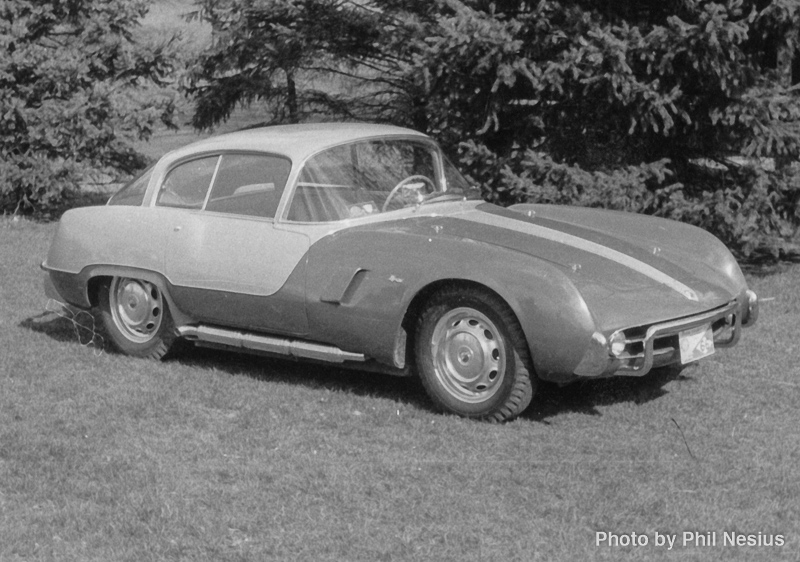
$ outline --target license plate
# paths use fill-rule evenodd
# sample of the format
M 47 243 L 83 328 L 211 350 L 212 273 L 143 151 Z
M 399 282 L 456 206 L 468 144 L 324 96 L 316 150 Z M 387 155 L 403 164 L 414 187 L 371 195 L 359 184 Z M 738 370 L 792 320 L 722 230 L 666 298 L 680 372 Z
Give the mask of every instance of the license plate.
M 713 333 L 710 324 L 684 331 L 679 333 L 681 363 L 684 364 L 695 361 L 713 354 L 715 350 L 714 348 Z

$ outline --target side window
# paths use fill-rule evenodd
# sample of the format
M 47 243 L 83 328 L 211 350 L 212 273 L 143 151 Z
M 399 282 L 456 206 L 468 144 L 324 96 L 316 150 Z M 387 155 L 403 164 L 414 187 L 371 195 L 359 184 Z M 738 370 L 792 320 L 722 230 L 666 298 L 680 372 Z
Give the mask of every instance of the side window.
M 118 205 L 141 206 L 143 203 L 146 190 L 150 179 L 152 175 L 153 167 L 151 166 L 113 195 L 108 201 L 108 205 Z
M 160 206 L 196 209 L 201 209 L 212 180 L 219 159 L 218 155 L 193 160 L 181 164 L 171 170 L 167 175 L 160 188 L 156 204 Z
M 268 218 L 274 218 L 291 166 L 289 159 L 274 156 L 246 154 L 223 154 L 206 207 L 207 211 Z

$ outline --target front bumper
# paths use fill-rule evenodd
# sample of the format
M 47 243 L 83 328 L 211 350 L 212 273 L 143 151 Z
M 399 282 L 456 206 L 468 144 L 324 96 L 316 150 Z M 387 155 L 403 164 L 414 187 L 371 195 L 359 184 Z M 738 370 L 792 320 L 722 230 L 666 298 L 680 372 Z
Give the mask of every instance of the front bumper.
M 680 363 L 680 333 L 702 326 L 711 325 L 715 347 L 723 348 L 735 345 L 740 338 L 742 328 L 753 325 L 758 317 L 759 305 L 757 295 L 749 289 L 738 298 L 722 306 L 703 313 L 646 326 L 639 326 L 619 330 L 609 337 L 599 333 L 593 335 L 592 344 L 575 371 L 575 375 L 586 377 L 597 377 L 615 375 L 643 376 L 653 368 Z

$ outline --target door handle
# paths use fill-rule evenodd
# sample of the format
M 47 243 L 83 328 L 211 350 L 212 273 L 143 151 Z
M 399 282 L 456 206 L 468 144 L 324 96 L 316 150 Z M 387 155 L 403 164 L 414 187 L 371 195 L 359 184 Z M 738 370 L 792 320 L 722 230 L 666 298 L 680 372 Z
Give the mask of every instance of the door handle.
M 173 232 L 179 232 L 182 228 L 182 226 L 175 226 L 173 230 L 175 231 Z

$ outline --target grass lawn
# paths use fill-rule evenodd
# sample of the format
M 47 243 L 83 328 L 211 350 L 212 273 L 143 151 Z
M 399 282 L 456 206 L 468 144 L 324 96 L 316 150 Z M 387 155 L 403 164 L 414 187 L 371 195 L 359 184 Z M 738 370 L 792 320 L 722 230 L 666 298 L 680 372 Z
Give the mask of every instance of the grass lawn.
M 40 264 L 55 225 L 2 219 L 0 229 L 0 560 L 132 561 L 165 560 L 259 561 L 264 560 L 797 560 L 800 549 L 800 387 L 799 382 L 800 266 L 749 276 L 752 286 L 767 300 L 758 326 L 746 332 L 739 347 L 721 352 L 682 373 L 660 373 L 641 379 L 616 379 L 566 387 L 544 386 L 522 418 L 501 426 L 436 414 L 415 381 L 197 349 L 162 363 L 133 359 L 104 350 L 91 331 L 92 317 L 65 318 L 42 294 Z M 723 532 L 760 536 L 782 535 L 784 546 L 725 546 Z M 646 547 L 596 545 L 597 532 L 646 535 Z M 683 532 L 716 533 L 716 546 L 683 545 Z M 673 549 L 655 545 L 655 533 L 677 535 Z
M 39 266 L 56 226 L 0 217 L 0 561 L 208 561 L 572 560 L 799 560 L 800 545 L 800 349 L 800 265 L 748 275 L 752 286 L 764 298 L 761 321 L 734 347 L 681 372 L 662 372 L 640 379 L 612 379 L 560 388 L 544 384 L 527 413 L 513 423 L 493 425 L 436 414 L 416 381 L 220 352 L 191 350 L 163 363 L 127 358 L 105 349 L 88 313 L 73 317 L 43 296 Z M 159 0 L 147 28 L 169 27 L 191 1 Z M 187 127 L 140 147 L 153 157 L 196 138 Z M 600 533 L 643 535 L 647 546 L 597 545 Z M 728 546 L 725 533 L 752 535 L 753 542 L 782 539 L 784 546 Z M 240 112 L 222 131 L 259 121 L 256 113 Z M 671 549 L 655 544 L 656 534 L 676 536 Z M 203 42 L 205 31 L 198 27 L 186 41 Z M 699 536 L 716 546 L 697 546 Z

